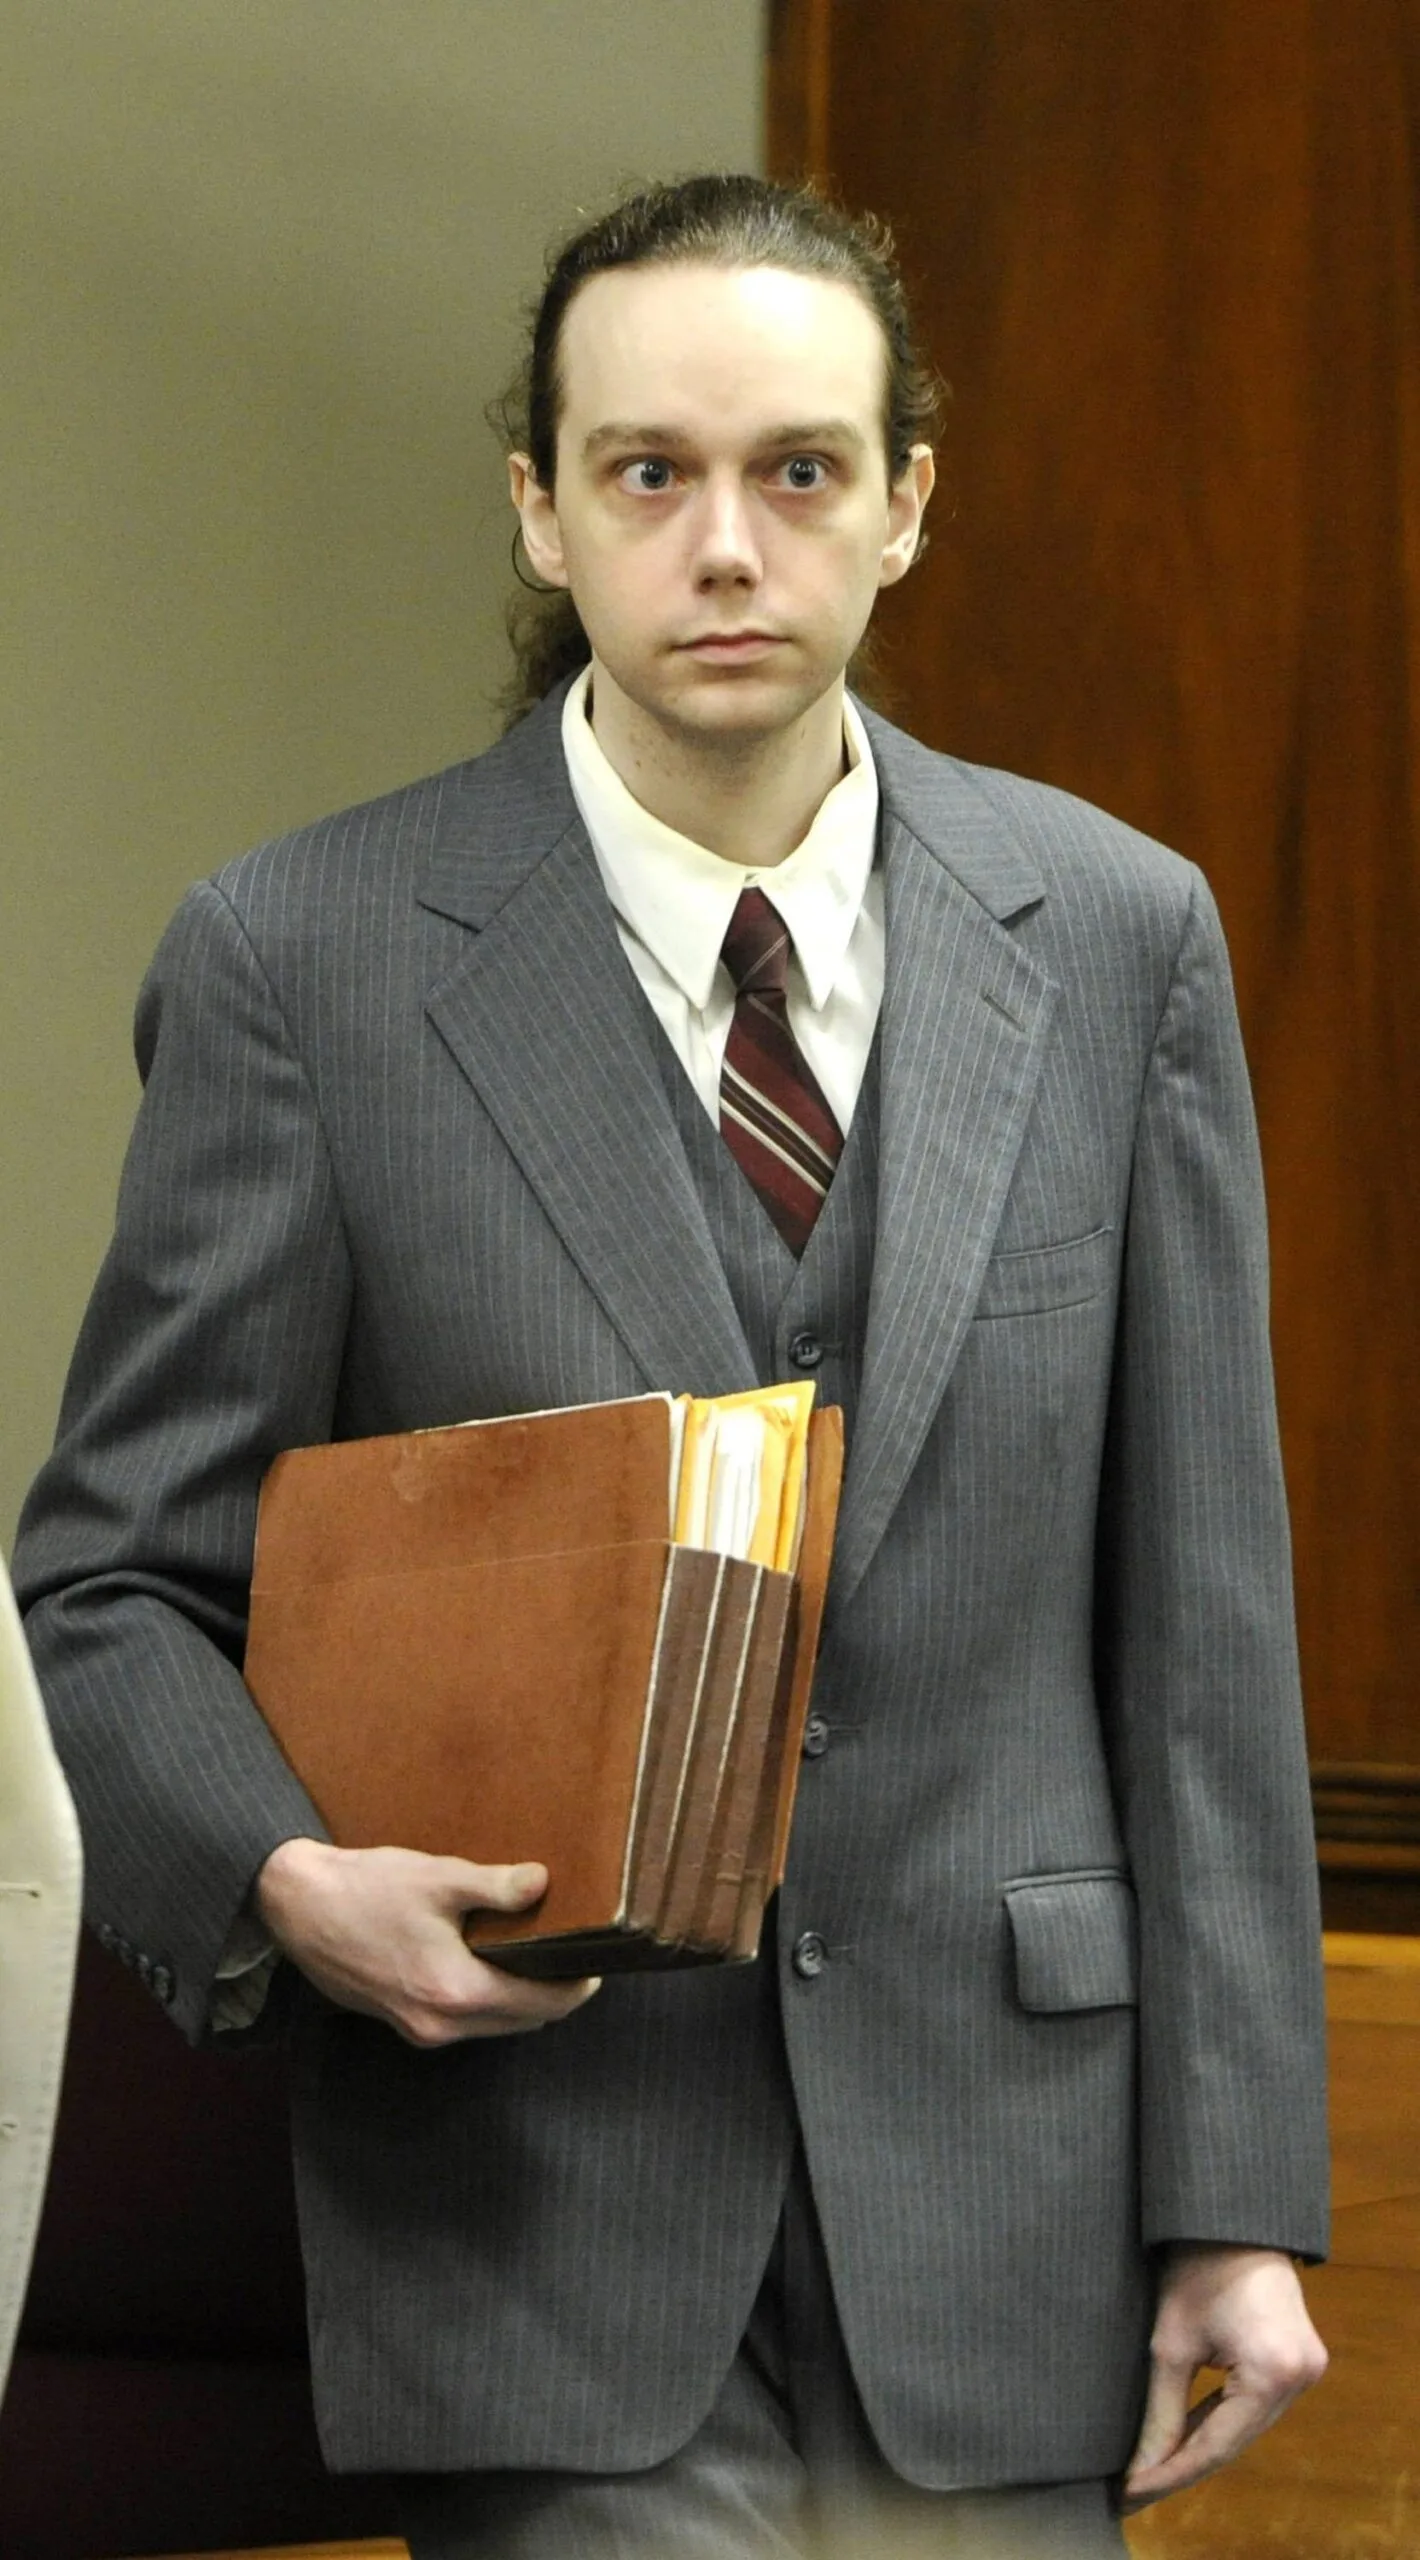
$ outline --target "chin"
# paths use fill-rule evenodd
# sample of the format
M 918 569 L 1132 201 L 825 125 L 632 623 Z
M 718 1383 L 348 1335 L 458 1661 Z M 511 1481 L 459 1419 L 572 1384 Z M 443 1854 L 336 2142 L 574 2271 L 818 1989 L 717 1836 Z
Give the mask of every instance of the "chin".
M 773 676 L 754 669 L 716 671 L 710 678 L 658 692 L 655 698 L 643 697 L 645 707 L 656 719 L 685 733 L 707 737 L 757 739 L 791 728 L 835 682 L 833 674 L 806 681 L 801 669 L 791 679 L 785 674 Z

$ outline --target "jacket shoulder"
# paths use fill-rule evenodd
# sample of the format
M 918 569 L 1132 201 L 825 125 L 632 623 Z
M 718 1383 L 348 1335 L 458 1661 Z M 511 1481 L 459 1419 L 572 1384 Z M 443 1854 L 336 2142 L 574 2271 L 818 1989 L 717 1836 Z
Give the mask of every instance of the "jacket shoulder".
M 258 931 L 301 909 L 320 913 L 346 906 L 350 900 L 402 887 L 406 895 L 441 837 L 446 810 L 457 801 L 476 758 L 414 781 L 271 838 L 220 866 L 208 884 L 228 903 L 248 930 Z
M 369 907 L 409 906 L 422 884 L 452 852 L 461 865 L 503 864 L 511 842 L 533 854 L 555 841 L 575 812 L 560 748 L 560 697 L 552 697 L 487 750 L 270 840 L 224 865 L 210 881 L 254 938 L 288 932 L 300 918 L 332 925 L 341 917 L 368 921 Z
M 1199 890 L 1197 866 L 1120 818 L 1056 786 L 929 748 L 884 721 L 867 717 L 886 806 L 1000 915 L 1023 909 L 1042 897 L 1066 907 L 1082 903 L 1099 915 L 1134 913 L 1166 927 L 1171 919 L 1180 931 Z
M 1059 787 L 1019 776 L 1003 769 L 962 763 L 957 767 L 1040 864 L 1053 888 L 1115 886 L 1120 894 L 1184 916 L 1195 897 L 1200 874 L 1194 862 L 1124 820 Z

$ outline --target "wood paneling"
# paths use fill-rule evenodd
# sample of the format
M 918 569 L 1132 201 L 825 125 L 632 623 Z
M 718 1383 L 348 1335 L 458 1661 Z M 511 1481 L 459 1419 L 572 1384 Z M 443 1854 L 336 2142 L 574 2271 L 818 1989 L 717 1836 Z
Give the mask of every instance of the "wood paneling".
M 1414 137 L 1420 129 L 1420 0 L 1195 0 L 1184 10 L 1103 0 L 783 0 L 775 20 L 771 131 L 781 170 L 810 167 L 893 222 L 954 407 L 931 552 L 883 610 L 889 669 L 901 715 L 929 741 L 1042 776 L 1093 798 L 1198 858 L 1216 888 L 1230 933 L 1264 1136 L 1273 1218 L 1276 1342 L 1314 1752 L 1328 1763 L 1420 1764 L 1420 1361 L 1420 1045 L 1414 1036 L 1420 932 L 1415 836 L 1420 705 L 1420 318 Z
M 810 172 L 824 168 L 828 159 L 834 0 L 773 0 L 768 21 L 768 64 L 766 137 L 769 166 L 781 172 Z
M 1325 1921 L 1331 1928 L 1420 1930 L 1420 1769 L 1397 1764 L 1329 1762 L 1313 1758 L 1312 1783 Z

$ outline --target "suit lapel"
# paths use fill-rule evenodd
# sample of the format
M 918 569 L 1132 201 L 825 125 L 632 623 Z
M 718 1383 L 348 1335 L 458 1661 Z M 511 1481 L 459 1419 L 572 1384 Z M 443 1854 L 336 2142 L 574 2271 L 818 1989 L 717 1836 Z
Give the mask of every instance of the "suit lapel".
M 1008 838 L 999 837 L 992 860 L 993 815 L 966 784 L 947 808 L 935 772 L 936 805 L 907 823 L 892 797 L 895 735 L 872 726 L 885 786 L 883 848 L 886 924 L 880 1159 L 876 1241 L 858 1420 L 841 1513 L 834 1572 L 834 1606 L 842 1606 L 875 1554 L 941 1402 L 977 1299 L 1040 1073 L 1056 989 L 991 911 L 1036 903 L 1043 891 Z
M 420 891 L 424 905 L 473 929 L 464 958 L 430 995 L 428 1012 L 649 1385 L 723 1392 L 756 1384 L 754 1366 L 655 1061 L 656 1025 L 623 952 L 560 755 L 561 688 L 499 747 L 448 779 Z M 871 1562 L 936 1415 L 975 1304 L 1037 1086 L 1056 989 L 1005 926 L 1045 894 L 1040 877 L 970 776 L 869 715 L 868 724 L 882 783 L 887 938 L 877 1230 L 860 1403 L 836 1546 L 833 1599 L 840 1607 Z
M 723 1392 L 755 1384 L 753 1363 L 681 1144 L 653 1050 L 659 1030 L 623 952 L 588 839 L 568 795 L 560 838 L 539 858 L 495 857 L 473 879 L 445 854 L 424 902 L 482 925 L 461 964 L 428 999 L 428 1013 L 498 1127 L 558 1233 L 651 1387 Z

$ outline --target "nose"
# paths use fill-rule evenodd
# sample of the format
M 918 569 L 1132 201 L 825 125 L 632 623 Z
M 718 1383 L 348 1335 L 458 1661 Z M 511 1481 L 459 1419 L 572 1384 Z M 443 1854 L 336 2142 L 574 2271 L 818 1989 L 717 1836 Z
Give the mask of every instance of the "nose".
M 694 549 L 692 567 L 696 585 L 706 589 L 724 585 L 757 585 L 762 573 L 762 563 L 746 494 L 738 479 L 729 477 L 707 480 L 693 515 Z

